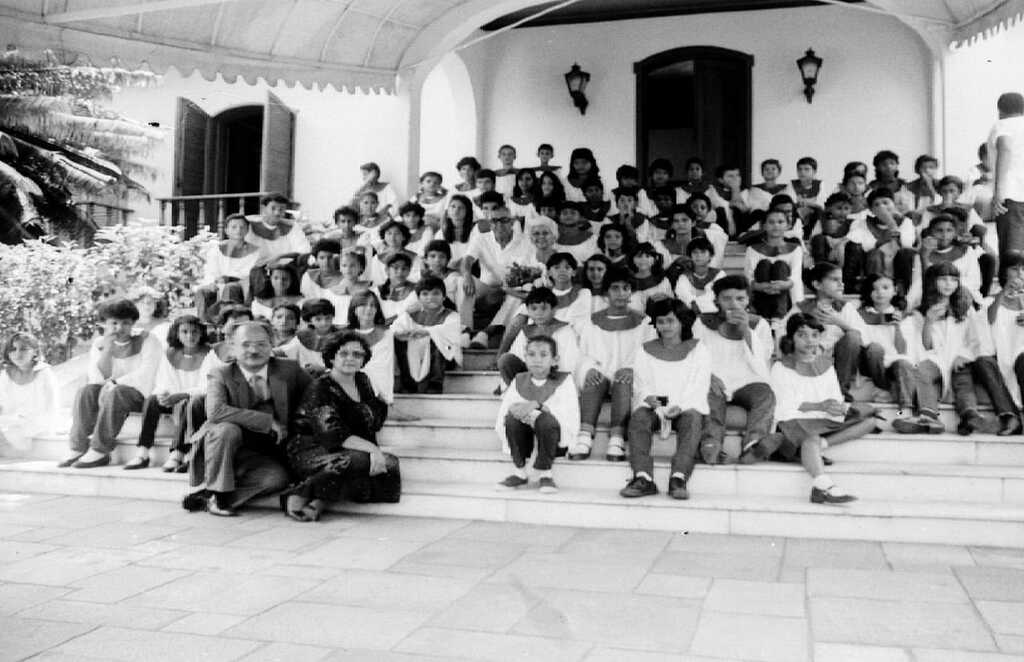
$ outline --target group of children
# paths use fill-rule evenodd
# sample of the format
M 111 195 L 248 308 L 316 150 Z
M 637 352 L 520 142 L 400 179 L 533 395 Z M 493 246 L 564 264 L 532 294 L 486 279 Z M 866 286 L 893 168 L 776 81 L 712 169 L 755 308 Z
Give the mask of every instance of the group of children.
M 836 504 L 852 500 L 825 474 L 821 449 L 873 431 L 876 412 L 852 401 L 858 372 L 900 406 L 894 429 L 909 433 L 941 433 L 937 404 L 952 393 L 963 435 L 978 430 L 1017 435 L 1024 369 L 1024 259 L 1010 254 L 1000 260 L 988 222 L 966 198 L 967 188 L 955 177 L 937 178 L 935 159 L 920 157 L 914 182 L 899 179 L 897 155 L 881 151 L 874 160 L 875 178 L 869 182 L 865 163 L 850 163 L 835 193 L 817 179 L 814 158 L 799 159 L 795 179 L 785 182 L 777 159 L 761 163 L 763 182 L 744 189 L 739 166 L 721 165 L 708 183 L 700 159 L 688 160 L 685 178 L 675 181 L 672 163 L 659 158 L 649 165 L 646 185 L 632 165 L 615 170 L 616 186 L 606 189 L 592 151 L 574 149 L 566 169 L 554 165 L 551 145 L 538 148 L 539 166 L 515 168 L 516 149 L 506 144 L 499 151 L 500 168 L 488 171 L 472 156 L 458 162 L 460 181 L 448 191 L 439 172 L 423 173 L 417 193 L 403 204 L 372 163 L 363 167 L 364 183 L 322 236 L 309 237 L 287 217 L 288 199 L 275 194 L 263 198 L 259 219 L 233 215 L 224 221 L 224 239 L 210 247 L 196 295 L 197 313 L 157 329 L 147 297 L 104 302 L 98 311 L 105 331 L 91 349 L 89 383 L 78 396 L 69 465 L 84 468 L 108 463 L 114 437 L 130 410 L 144 412 L 139 454 L 125 469 L 145 468 L 160 413 L 174 413 L 180 425 L 166 471 L 181 471 L 186 458 L 188 431 L 200 425 L 206 372 L 231 358 L 226 343 L 210 343 L 240 320 L 266 316 L 274 327 L 276 351 L 314 372 L 323 370 L 322 347 L 343 328 L 366 334 L 374 356 L 364 370 L 385 403 L 394 403 L 394 393 L 442 393 L 446 370 L 461 363 L 464 348 L 498 346 L 501 404 L 496 429 L 516 465 L 502 488 L 527 485 L 526 463 L 533 453 L 542 491 L 556 491 L 551 463 L 564 454 L 570 461 L 590 458 L 603 402 L 611 400 L 605 459 L 629 461 L 634 475 L 621 496 L 636 497 L 657 493 L 651 457 L 655 438 L 677 437 L 666 491 L 672 498 L 688 499 L 687 484 L 697 459 L 713 465 L 729 460 L 723 445 L 729 403 L 746 411 L 739 462 L 749 463 L 773 458 L 801 462 L 813 478 L 811 501 Z M 722 270 L 729 239 L 747 245 L 742 276 Z M 975 383 L 985 390 L 1000 421 L 994 424 L 979 414 Z M 10 349 L 5 375 L 11 384 L 29 378 Z M 999 293 L 989 297 L 998 264 Z

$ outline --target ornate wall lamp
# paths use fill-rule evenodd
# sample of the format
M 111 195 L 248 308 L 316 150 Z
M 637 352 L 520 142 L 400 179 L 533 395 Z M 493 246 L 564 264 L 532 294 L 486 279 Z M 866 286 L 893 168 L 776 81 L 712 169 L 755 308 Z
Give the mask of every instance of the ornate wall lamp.
M 584 114 L 589 103 L 585 95 L 585 91 L 591 77 L 589 73 L 582 70 L 577 63 L 574 63 L 569 71 L 564 76 L 569 92 L 574 104 L 580 111 L 582 116 Z
M 813 87 L 817 84 L 819 71 L 822 65 L 823 60 L 815 55 L 814 50 L 809 48 L 803 57 L 799 58 L 796 62 L 800 71 L 804 85 L 804 95 L 808 103 L 811 103 L 815 91 Z

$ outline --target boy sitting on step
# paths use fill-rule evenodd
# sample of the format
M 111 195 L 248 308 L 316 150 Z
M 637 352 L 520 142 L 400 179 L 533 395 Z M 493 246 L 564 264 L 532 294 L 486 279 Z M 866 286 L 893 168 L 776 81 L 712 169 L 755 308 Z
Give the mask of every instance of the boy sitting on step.
M 497 363 L 502 382 L 502 387 L 507 388 L 517 375 L 526 371 L 525 352 L 530 339 L 537 336 L 546 336 L 552 338 L 557 345 L 558 370 L 571 374 L 575 372 L 579 359 L 579 350 L 576 335 L 570 324 L 555 317 L 555 311 L 558 301 L 553 291 L 545 286 L 530 291 L 524 302 L 529 323 L 523 326 L 512 342 L 509 351 L 499 357 Z
M 536 447 L 535 469 L 539 474 L 539 487 L 541 493 L 556 493 L 558 489 L 552 475 L 553 460 L 576 434 L 580 418 L 579 403 L 571 374 L 557 370 L 558 360 L 558 344 L 550 336 L 538 335 L 529 339 L 525 347 L 525 363 L 527 371 L 518 374 L 504 393 L 495 426 L 505 448 L 511 455 L 515 467 L 513 473 L 498 484 L 499 488 L 514 489 L 527 485 L 526 462 Z
M 298 362 L 308 372 L 315 377 L 326 369 L 322 357 L 322 351 L 330 339 L 342 330 L 340 326 L 334 324 L 336 312 L 334 305 L 327 299 L 308 299 L 302 303 L 301 317 L 306 327 L 298 331 L 293 339 L 279 349 L 285 357 Z
M 747 411 L 747 421 L 742 440 L 742 450 L 747 453 L 770 432 L 775 404 L 775 397 L 769 385 L 769 364 L 774 348 L 770 327 L 764 319 L 749 313 L 749 281 L 742 275 L 728 275 L 713 283 L 717 313 L 701 315 L 694 325 L 694 336 L 706 344 L 714 359 L 713 376 L 708 397 L 709 410 L 700 450 L 704 461 L 709 464 L 722 463 L 726 458 L 723 448 L 727 404 L 738 405 Z

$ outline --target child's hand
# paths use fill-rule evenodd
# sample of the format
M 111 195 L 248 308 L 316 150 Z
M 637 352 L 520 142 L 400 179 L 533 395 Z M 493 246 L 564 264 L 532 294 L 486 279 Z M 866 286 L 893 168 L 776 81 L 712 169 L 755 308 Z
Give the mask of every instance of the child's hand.
M 657 396 L 652 395 L 644 399 L 644 402 L 650 409 L 655 410 L 662 405 Z
M 929 253 L 937 249 L 937 241 L 934 237 L 930 236 L 926 236 L 921 238 L 921 248 L 923 252 Z
M 518 420 L 525 423 L 536 409 L 536 403 L 531 401 L 513 403 L 509 408 L 509 413 Z
M 585 378 L 584 385 L 586 387 L 596 387 L 600 385 L 604 378 L 602 374 L 597 369 L 590 369 L 587 373 Z
M 683 412 L 680 406 L 676 405 L 672 405 L 667 408 L 665 415 L 668 419 L 673 419 L 681 415 Z
M 614 380 L 616 384 L 631 385 L 633 381 L 633 373 L 632 369 L 628 368 L 622 368 L 616 375 Z
M 927 319 L 932 322 L 937 322 L 942 320 L 947 315 L 947 305 L 942 303 L 938 303 L 931 306 L 926 313 Z
M 969 366 L 971 362 L 970 360 L 962 356 L 957 356 L 954 360 L 951 367 L 952 371 L 956 371 L 961 370 Z
M 831 416 L 842 416 L 846 415 L 847 407 L 845 403 L 833 399 L 829 399 L 822 402 L 822 410 Z
M 726 322 L 742 327 L 747 327 L 749 323 L 749 313 L 745 310 L 728 310 L 725 315 Z

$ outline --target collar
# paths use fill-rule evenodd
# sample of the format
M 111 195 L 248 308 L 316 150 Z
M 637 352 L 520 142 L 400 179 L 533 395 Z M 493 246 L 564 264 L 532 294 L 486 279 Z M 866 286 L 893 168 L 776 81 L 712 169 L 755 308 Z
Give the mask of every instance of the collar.
M 667 347 L 662 343 L 660 339 L 654 339 L 644 343 L 642 347 L 645 352 L 656 358 L 664 361 L 677 362 L 685 359 L 697 345 L 699 341 L 696 339 L 689 339 L 676 346 L 671 347 Z
M 818 307 L 818 299 L 814 297 L 810 297 L 796 304 L 796 306 L 803 314 L 813 314 Z M 835 300 L 830 304 L 833 310 L 838 313 L 844 308 L 845 302 Z
M 613 317 L 609 315 L 609 308 L 604 310 L 591 314 L 591 322 L 600 329 L 611 332 L 617 331 L 630 330 L 640 326 L 647 317 L 638 311 L 632 309 L 628 309 L 625 315 Z
M 284 221 L 279 222 L 274 228 L 266 225 L 264 221 L 261 219 L 254 222 L 250 222 L 250 230 L 254 235 L 264 239 L 273 240 L 283 237 L 289 234 L 293 226 Z
M 799 362 L 796 359 L 795 354 L 788 354 L 783 356 L 779 361 L 785 366 L 803 376 L 808 377 L 816 377 L 826 373 L 833 366 L 832 361 L 825 353 L 821 352 L 811 363 Z
M 704 313 L 699 316 L 701 323 L 710 330 L 716 331 L 723 337 L 732 340 L 741 340 L 742 337 L 731 324 L 726 324 L 723 316 L 719 312 L 713 313 Z M 754 313 L 748 313 L 748 325 L 751 331 L 755 330 L 762 318 Z
M 241 372 L 246 382 L 251 384 L 253 376 L 260 375 L 269 388 L 269 381 L 268 377 L 269 371 L 269 363 L 260 370 L 256 372 L 251 372 L 243 367 L 239 364 L 236 364 Z
M 784 241 L 782 246 L 778 246 L 770 245 L 766 242 L 762 242 L 751 247 L 757 252 L 769 257 L 774 257 L 791 253 L 796 250 L 797 245 L 794 243 Z

